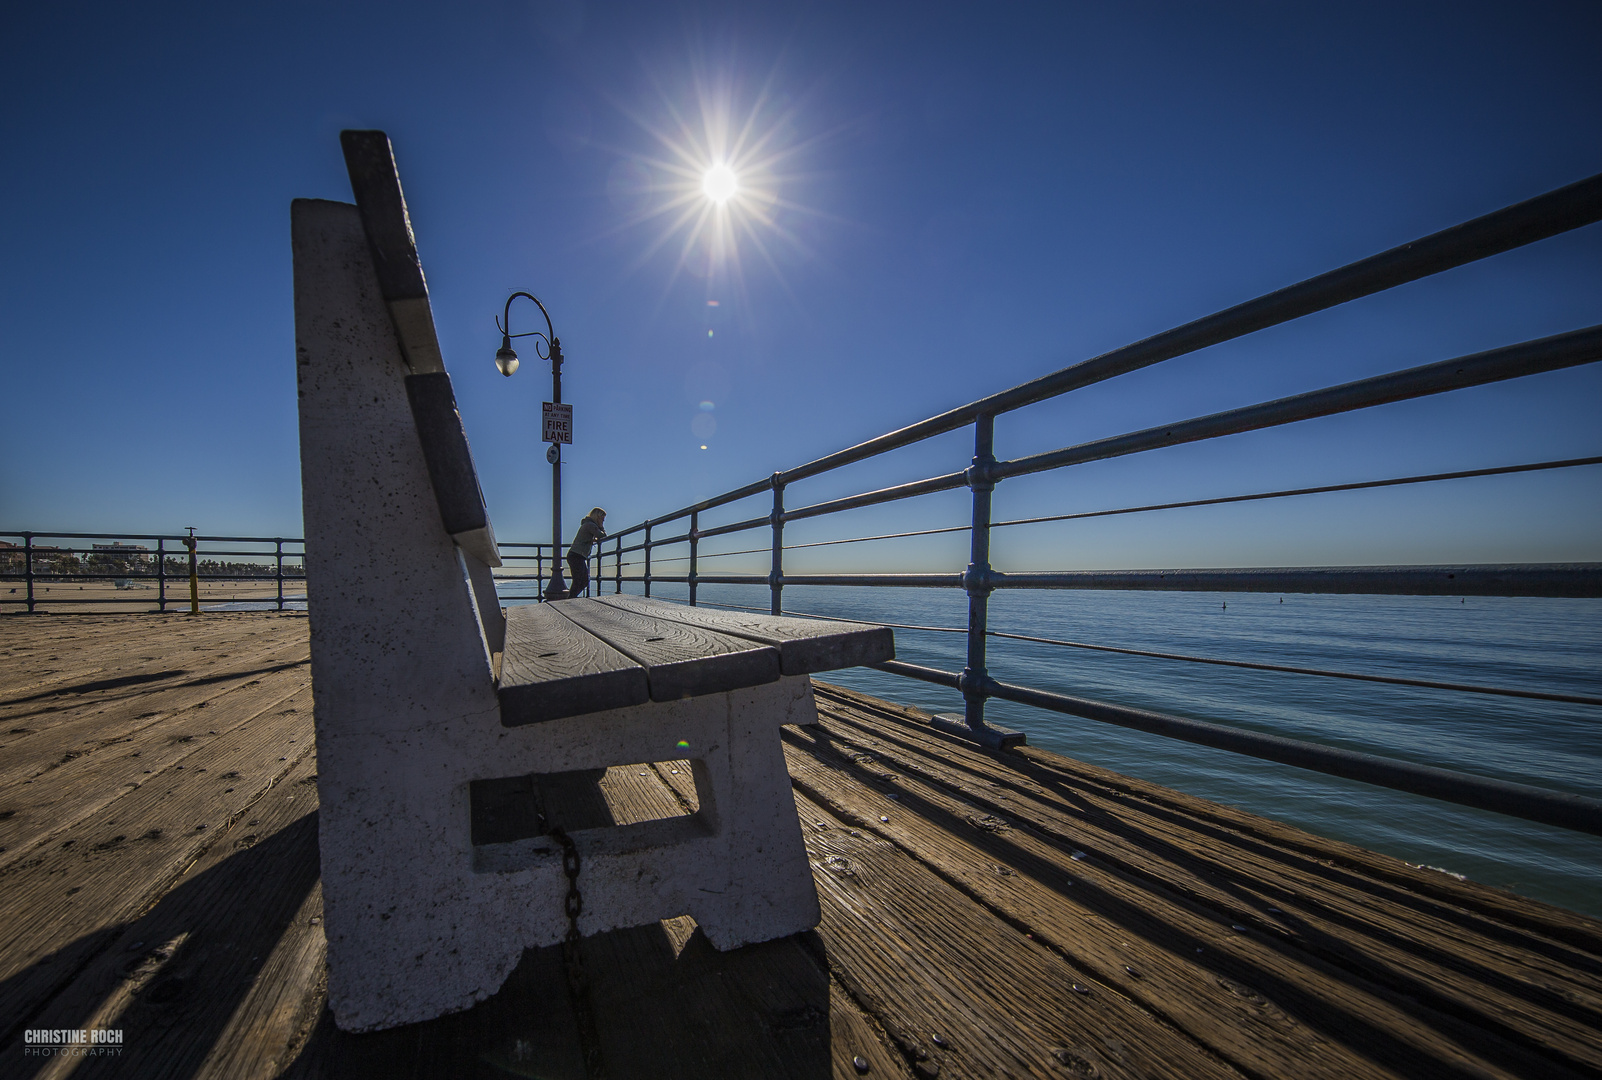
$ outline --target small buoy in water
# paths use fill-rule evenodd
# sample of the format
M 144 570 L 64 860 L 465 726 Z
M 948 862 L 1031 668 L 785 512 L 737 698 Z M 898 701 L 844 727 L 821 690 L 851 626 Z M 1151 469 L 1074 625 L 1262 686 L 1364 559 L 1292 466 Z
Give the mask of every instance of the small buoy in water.
M 1227 602 L 1222 603 L 1222 608 L 1227 611 Z

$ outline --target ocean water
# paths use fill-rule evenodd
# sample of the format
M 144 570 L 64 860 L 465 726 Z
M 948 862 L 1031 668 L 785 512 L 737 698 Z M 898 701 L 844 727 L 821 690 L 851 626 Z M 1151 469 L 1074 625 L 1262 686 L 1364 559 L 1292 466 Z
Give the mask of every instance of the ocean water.
M 1347 671 L 1602 696 L 1602 600 L 1067 591 L 994 593 L 989 624 L 996 630 L 1131 648 Z M 1602 798 L 1602 707 L 1397 686 L 1143 658 L 991 638 L 989 670 L 999 680 Z M 1026 732 L 1032 745 L 1292 824 L 1313 832 L 1602 918 L 1602 839 L 1081 719 L 992 699 L 986 715 Z M 957 590 L 790 587 L 785 591 L 786 610 L 853 619 L 953 627 L 965 625 L 966 599 Z M 959 693 L 865 668 L 824 675 L 825 680 L 930 711 L 961 711 Z M 955 672 L 963 666 L 965 638 L 958 634 L 896 630 L 898 658 Z M 765 606 L 766 588 L 702 586 L 702 602 Z M 658 586 L 655 595 L 683 599 L 684 589 Z

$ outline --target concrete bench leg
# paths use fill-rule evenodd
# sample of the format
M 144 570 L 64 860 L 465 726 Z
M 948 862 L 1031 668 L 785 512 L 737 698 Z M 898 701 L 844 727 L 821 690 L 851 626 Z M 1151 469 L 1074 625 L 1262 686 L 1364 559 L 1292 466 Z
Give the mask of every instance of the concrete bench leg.
M 471 837 L 469 795 L 472 780 L 690 758 L 695 761 L 701 812 L 689 817 L 572 832 L 583 863 L 578 885 L 585 900 L 579 929 L 585 936 L 686 914 L 693 916 L 715 948 L 725 949 L 793 934 L 817 925 L 819 908 L 780 745 L 778 725 L 816 720 L 809 679 L 795 676 L 764 687 L 593 714 L 514 729 L 464 722 L 384 736 L 319 737 L 324 887 L 330 970 L 330 1003 L 341 1028 L 358 1032 L 421 1020 L 467 1007 L 497 991 L 527 948 L 556 944 L 567 932 L 560 848 L 547 835 L 475 847 Z

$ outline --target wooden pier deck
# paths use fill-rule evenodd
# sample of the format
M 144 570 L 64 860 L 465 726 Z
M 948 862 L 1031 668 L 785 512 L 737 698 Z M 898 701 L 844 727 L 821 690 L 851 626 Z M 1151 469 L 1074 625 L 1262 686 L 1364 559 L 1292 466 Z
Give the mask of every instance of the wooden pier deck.
M 586 939 L 582 951 L 608 1078 L 839 1077 L 1602 1077 L 1602 923 L 1033 749 L 989 755 L 931 731 L 916 711 L 819 683 L 820 725 L 784 733 L 797 806 L 824 912 L 817 931 L 721 955 L 685 919 Z M 499 994 L 467 1013 L 362 1037 L 338 1033 L 324 1007 L 315 756 L 304 616 L 242 613 L 201 616 L 64 614 L 0 619 L 0 1076 L 583 1077 L 585 1066 L 558 948 L 531 950 Z M 25 1028 L 121 1028 L 120 1058 L 26 1057 Z M 644 767 L 611 771 L 603 788 L 619 817 L 669 803 L 688 776 Z

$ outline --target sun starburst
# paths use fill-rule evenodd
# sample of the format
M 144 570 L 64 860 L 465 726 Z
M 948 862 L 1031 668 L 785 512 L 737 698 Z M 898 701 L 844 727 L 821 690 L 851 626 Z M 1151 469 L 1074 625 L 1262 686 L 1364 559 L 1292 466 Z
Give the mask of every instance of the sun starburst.
M 631 209 L 618 230 L 643 229 L 649 237 L 633 268 L 641 268 L 665 249 L 677 251 L 674 266 L 664 286 L 669 289 L 682 272 L 727 278 L 736 289 L 743 288 L 745 254 L 754 253 L 783 282 L 783 273 L 775 256 L 781 248 L 800 255 L 813 254 L 789 224 L 817 213 L 780 190 L 796 187 L 803 178 L 793 167 L 816 140 L 801 140 L 796 134 L 799 106 L 775 92 L 773 76 L 756 92 L 742 95 L 732 79 L 702 73 L 692 78 L 686 93 L 668 93 L 659 83 L 650 113 L 625 106 L 624 111 L 655 144 L 652 154 L 621 152 L 608 189 Z

